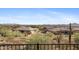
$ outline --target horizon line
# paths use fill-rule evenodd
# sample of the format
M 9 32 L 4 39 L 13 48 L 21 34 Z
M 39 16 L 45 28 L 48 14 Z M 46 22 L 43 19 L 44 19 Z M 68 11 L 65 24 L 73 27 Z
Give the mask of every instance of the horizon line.
M 56 23 L 50 24 L 29 24 L 25 23 L 27 24 L 17 23 L 0 23 L 0 26 L 2 24 L 3 25 L 7 24 L 8 26 L 9 24 L 16 25 L 59 25 L 66 24 L 64 25 L 71 24 L 69 23 L 63 23 L 59 24 L 61 23 L 56 24 L 58 23 L 54 24 Z M 79 23 L 71 23 L 72 24 L 79 24 Z

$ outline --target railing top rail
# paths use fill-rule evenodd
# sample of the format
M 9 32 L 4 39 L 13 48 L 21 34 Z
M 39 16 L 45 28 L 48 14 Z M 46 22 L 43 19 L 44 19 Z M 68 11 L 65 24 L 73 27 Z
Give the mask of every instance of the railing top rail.
M 76 44 L 0 44 L 1 45 L 79 45 L 78 43 Z

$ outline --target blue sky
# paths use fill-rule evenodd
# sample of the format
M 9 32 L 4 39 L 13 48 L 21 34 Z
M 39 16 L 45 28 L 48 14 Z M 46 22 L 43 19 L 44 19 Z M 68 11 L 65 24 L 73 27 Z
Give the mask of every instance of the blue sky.
M 0 23 L 3 24 L 8 24 L 6 23 L 11 24 L 67 24 L 71 22 L 72 23 L 79 23 L 79 8 L 0 8 Z

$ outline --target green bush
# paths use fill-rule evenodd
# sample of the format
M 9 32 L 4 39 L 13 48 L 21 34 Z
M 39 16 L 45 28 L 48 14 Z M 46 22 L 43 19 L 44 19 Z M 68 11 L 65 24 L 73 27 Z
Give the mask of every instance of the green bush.
M 0 33 L 3 37 L 19 37 L 24 35 L 20 32 L 18 31 L 13 31 L 10 29 L 2 29 L 1 28 Z
M 23 34 L 22 33 L 18 31 L 14 31 L 13 34 L 15 37 L 23 37 L 25 35 Z
M 74 36 L 75 43 L 79 43 L 79 33 L 75 33 Z
M 30 40 L 29 43 L 32 44 L 38 44 L 36 43 L 42 44 L 51 43 L 52 38 L 53 40 L 53 35 L 48 33 L 46 34 L 37 33 L 37 34 L 30 35 L 32 36 L 28 39 Z

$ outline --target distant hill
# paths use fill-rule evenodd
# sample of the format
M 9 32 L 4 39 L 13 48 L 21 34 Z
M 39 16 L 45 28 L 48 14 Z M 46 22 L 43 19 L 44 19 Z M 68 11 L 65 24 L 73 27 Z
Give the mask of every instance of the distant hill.
M 42 24 L 41 26 L 45 27 L 49 29 L 54 28 L 63 28 L 61 27 L 68 28 L 69 26 L 69 24 Z M 12 27 L 17 26 L 26 26 L 24 27 L 33 26 L 40 26 L 38 25 L 28 25 L 30 24 L 26 25 L 16 24 L 0 24 L 0 26 L 14 26 Z M 72 23 L 71 26 L 75 28 L 77 27 L 78 29 L 79 25 L 79 24 L 75 23 Z

